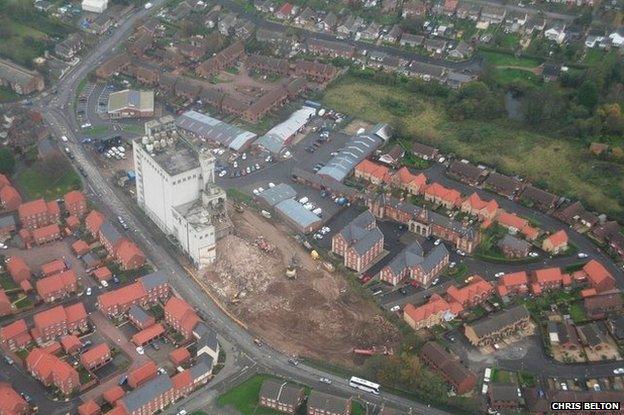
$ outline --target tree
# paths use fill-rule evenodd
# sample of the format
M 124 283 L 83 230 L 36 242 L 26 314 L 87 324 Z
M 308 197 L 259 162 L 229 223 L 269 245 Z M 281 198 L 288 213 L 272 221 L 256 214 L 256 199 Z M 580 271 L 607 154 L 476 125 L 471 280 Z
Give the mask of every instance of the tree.
M 579 103 L 588 109 L 593 109 L 597 105 L 599 96 L 599 91 L 595 81 L 589 79 L 585 80 L 578 90 L 578 97 Z
M 11 175 L 14 170 L 16 162 L 12 152 L 8 147 L 4 147 L 0 149 L 0 173 Z

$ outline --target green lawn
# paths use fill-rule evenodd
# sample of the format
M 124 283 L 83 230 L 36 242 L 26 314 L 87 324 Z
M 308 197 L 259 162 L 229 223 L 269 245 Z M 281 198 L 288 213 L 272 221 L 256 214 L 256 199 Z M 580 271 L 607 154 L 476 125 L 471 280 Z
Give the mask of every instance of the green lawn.
M 0 286 L 1 286 L 3 290 L 7 291 L 9 290 L 13 290 L 18 288 L 18 286 L 8 274 L 3 274 L 0 278 Z
M 516 66 L 521 67 L 532 68 L 540 65 L 541 61 L 537 59 L 522 57 L 516 57 L 511 54 L 487 51 L 481 51 L 480 54 L 484 56 L 488 62 L 495 66 Z
M 9 30 L 10 35 L 3 38 L 0 42 L 0 53 L 21 65 L 25 65 L 31 63 L 34 58 L 41 56 L 46 48 L 47 39 L 47 35 L 43 32 L 33 27 L 25 25 L 14 20 L 0 17 L 0 24 Z
M 18 173 L 16 180 L 24 194 L 26 200 L 31 200 L 43 197 L 48 200 L 59 198 L 69 191 L 73 189 L 78 185 L 80 188 L 80 178 L 77 172 L 72 168 L 70 168 L 56 180 L 51 183 L 48 178 L 34 168 L 29 168 Z
M 575 302 L 569 305 L 569 312 L 570 316 L 575 324 L 581 323 L 587 321 L 588 319 L 583 306 L 580 302 Z
M 521 80 L 525 81 L 532 84 L 537 84 L 541 82 L 541 80 L 538 76 L 531 72 L 527 70 L 511 68 L 496 68 L 493 77 L 496 82 L 501 85 L 507 85 L 513 82 Z
M 560 195 L 579 199 L 591 207 L 620 218 L 624 218 L 624 205 L 619 202 L 621 194 L 624 190 L 624 182 L 621 178 L 624 169 L 617 164 L 594 160 L 588 156 L 586 148 L 578 141 L 554 137 L 526 129 L 520 124 L 509 120 L 481 121 L 475 120 L 457 121 L 450 118 L 441 99 L 428 96 L 401 86 L 384 85 L 373 80 L 361 79 L 351 75 L 347 75 L 330 84 L 321 102 L 327 107 L 339 109 L 351 116 L 371 122 L 387 122 L 394 126 L 399 125 L 407 140 L 415 140 L 435 146 L 446 152 L 450 152 L 478 163 L 487 163 L 505 173 L 518 174 L 534 182 L 545 185 L 552 191 Z
M 19 99 L 20 97 L 19 95 L 15 93 L 10 89 L 6 87 L 2 86 L 0 86 L 0 102 L 4 102 L 15 101 Z
M 82 132 L 85 135 L 89 135 L 94 136 L 107 134 L 109 130 L 109 125 L 98 125 L 85 129 L 83 129 Z
M 222 407 L 229 406 L 235 409 L 243 415 L 278 415 L 280 412 L 265 408 L 261 408 L 257 406 L 259 392 L 263 381 L 272 377 L 265 375 L 256 375 L 240 385 L 219 396 L 217 400 L 218 405 Z

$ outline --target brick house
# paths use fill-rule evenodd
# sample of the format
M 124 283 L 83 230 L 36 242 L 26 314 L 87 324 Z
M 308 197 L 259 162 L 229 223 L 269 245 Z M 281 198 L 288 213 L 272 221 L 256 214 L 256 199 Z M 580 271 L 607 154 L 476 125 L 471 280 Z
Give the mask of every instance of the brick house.
M 595 260 L 591 260 L 583 266 L 583 271 L 586 275 L 588 281 L 592 287 L 596 289 L 597 292 L 603 292 L 615 289 L 616 284 L 614 278 L 608 270 L 599 262 Z
M 493 383 L 489 385 L 487 395 L 490 407 L 499 410 L 509 410 L 520 407 L 522 403 L 518 394 L 518 388 L 516 385 L 499 383 Z
M 64 395 L 70 395 L 80 387 L 79 375 L 77 371 L 67 363 L 61 360 L 55 356 L 47 353 L 38 348 L 34 348 L 29 354 L 26 359 L 26 365 L 27 369 L 32 376 L 41 382 L 46 386 L 54 386 L 60 390 Z
M 523 271 L 519 272 L 506 274 L 500 278 L 498 283 L 497 290 L 500 296 L 515 295 L 523 295 L 528 293 L 529 289 L 529 280 L 526 272 Z
M 32 231 L 32 241 L 38 245 L 41 245 L 61 238 L 61 232 L 60 228 L 58 224 L 51 224 L 36 229 Z
M 551 267 L 534 271 L 533 276 L 533 282 L 531 285 L 532 294 L 539 295 L 545 290 L 557 289 L 564 286 L 569 286 L 571 283 L 571 276 L 568 274 L 563 274 L 559 268 L 555 267 Z
M 85 196 L 82 192 L 75 190 L 69 192 L 64 196 L 65 208 L 70 215 L 74 215 L 78 217 L 82 217 L 86 214 L 87 206 L 87 201 Z
M 499 343 L 509 337 L 528 330 L 531 323 L 530 312 L 522 305 L 518 305 L 506 310 L 496 313 L 472 323 L 464 325 L 464 334 L 472 345 L 476 347 L 492 346 L 494 344 Z
M 471 164 L 460 161 L 455 161 L 450 164 L 448 172 L 450 176 L 454 177 L 463 182 L 472 186 L 477 186 L 487 175 L 487 170 L 478 167 Z
M 16 351 L 27 347 L 32 341 L 26 322 L 22 318 L 6 325 L 0 328 L 0 340 L 10 351 Z
M 5 316 L 11 314 L 13 310 L 11 301 L 4 290 L 0 288 L 0 316 Z
M 497 214 L 499 207 L 497 202 L 493 199 L 486 201 L 480 198 L 476 191 L 464 200 L 461 205 L 461 211 L 476 216 L 482 221 L 486 220 L 493 221 Z
M 186 347 L 180 347 L 175 349 L 169 353 L 169 359 L 174 365 L 176 367 L 180 366 L 188 362 L 191 358 L 191 354 Z
M 46 202 L 44 199 L 38 199 L 33 201 L 22 203 L 18 208 L 18 215 L 21 225 L 31 231 L 41 227 L 56 223 L 60 220 L 60 210 L 57 201 Z
M 99 237 L 99 232 L 101 227 L 106 220 L 105 216 L 101 213 L 95 210 L 91 210 L 85 219 L 85 225 L 91 236 L 96 238 Z
M 317 82 L 322 83 L 326 82 L 334 78 L 338 72 L 335 66 L 313 61 L 299 60 L 295 62 L 294 72 L 295 76 L 302 76 Z
M 108 315 L 113 315 L 126 313 L 132 305 L 140 305 L 144 306 L 157 301 L 164 301 L 169 297 L 170 289 L 167 276 L 161 271 L 157 271 L 140 278 L 134 283 L 113 291 L 109 291 L 98 296 L 97 305 L 99 310 Z
M 13 186 L 6 184 L 8 185 L 3 185 L 0 189 L 0 204 L 3 210 L 8 211 L 13 211 L 17 209 L 22 204 L 22 200 L 21 196 L 17 190 Z
M 420 353 L 420 359 L 442 377 L 448 383 L 453 387 L 457 394 L 462 395 L 474 389 L 477 381 L 476 375 L 470 370 L 459 362 L 459 360 L 448 352 L 436 342 L 431 341 L 422 346 Z
M 165 327 L 161 324 L 157 323 L 149 327 L 138 332 L 132 336 L 131 341 L 137 346 L 145 346 L 155 340 L 161 337 L 165 334 Z
M 102 413 L 100 407 L 95 401 L 91 399 L 81 404 L 78 408 L 78 415 L 99 415 Z
M 551 254 L 555 255 L 566 250 L 568 246 L 568 238 L 567 234 L 564 230 L 560 230 L 544 239 L 542 246 L 543 250 Z
M 608 293 L 606 293 L 585 298 L 583 301 L 585 310 L 587 314 L 591 319 L 596 320 L 604 319 L 607 315 L 612 314 L 618 315 L 624 307 L 624 301 L 619 291 Z
M 7 270 L 14 282 L 18 284 L 25 280 L 31 279 L 31 271 L 30 269 L 22 257 L 16 256 L 12 256 L 6 259 L 6 264 Z
M 31 408 L 21 395 L 16 392 L 8 382 L 0 382 L 0 413 L 8 415 L 26 415 L 31 413 Z
M 171 327 L 182 335 L 185 340 L 188 340 L 193 334 L 193 329 L 200 320 L 199 318 L 191 306 L 185 301 L 177 297 L 172 296 L 166 303 L 164 308 L 165 320 Z
M 314 390 L 313 389 L 310 393 L 307 404 L 307 415 L 351 415 L 351 406 L 352 398 L 344 398 L 338 397 Z
M 128 373 L 128 384 L 130 387 L 135 389 L 142 385 L 146 382 L 156 377 L 158 373 L 156 364 L 151 360 Z
M 483 183 L 484 187 L 510 199 L 513 199 L 517 194 L 523 190 L 524 184 L 519 180 L 513 177 L 503 175 L 492 171 Z
M 73 270 L 69 270 L 47 277 L 40 279 L 36 281 L 36 290 L 38 294 L 43 300 L 45 302 L 51 302 L 68 296 L 77 291 L 77 276 Z
M 521 194 L 520 198 L 522 201 L 530 206 L 542 211 L 546 212 L 554 208 L 558 198 L 556 195 L 540 189 L 531 185 L 528 185 Z
M 115 250 L 114 255 L 122 270 L 131 270 L 141 268 L 146 262 L 146 257 L 140 248 L 133 242 L 127 239 L 123 239 L 117 246 Z
M 34 327 L 31 333 L 35 341 L 39 344 L 44 344 L 50 341 L 74 332 L 84 332 L 88 329 L 87 314 L 83 303 L 76 303 L 70 306 L 64 307 L 60 305 L 38 313 L 33 316 L 33 323 Z
M 507 258 L 524 258 L 528 256 L 531 245 L 527 242 L 523 240 L 512 235 L 506 234 L 497 244 L 497 246 L 503 253 Z
M 81 354 L 80 359 L 81 363 L 85 369 L 91 371 L 103 366 L 112 360 L 111 351 L 109 347 L 106 343 L 102 343 L 98 345 L 93 347 Z
M 90 251 L 90 247 L 89 246 L 85 241 L 81 240 L 78 240 L 72 244 L 72 250 L 79 259 L 81 257 Z
M 393 185 L 414 195 L 420 194 L 422 190 L 426 185 L 427 181 L 427 177 L 423 173 L 419 173 L 418 175 L 411 173 L 407 167 L 402 167 L 393 175 L 392 180 Z
M 332 252 L 343 257 L 345 267 L 352 269 L 358 272 L 362 271 L 369 267 L 372 263 L 382 252 L 384 243 L 384 238 L 383 234 L 377 226 L 375 218 L 369 210 L 359 215 L 332 238 Z
M 229 67 L 235 64 L 244 53 L 244 43 L 241 41 L 237 41 L 220 52 L 200 64 L 196 69 L 196 74 L 202 77 L 208 78 Z
M 354 174 L 355 178 L 363 180 L 371 183 L 378 186 L 389 183 L 391 178 L 391 174 L 389 168 L 383 165 L 375 163 L 366 159 L 361 162 L 355 167 Z
M 426 256 L 418 242 L 414 242 L 408 246 L 391 260 L 379 273 L 379 279 L 395 286 L 407 277 L 421 286 L 428 287 L 432 282 L 448 264 L 449 260 L 449 252 L 443 244 L 435 246 Z
M 41 274 L 42 278 L 48 277 L 62 272 L 67 269 L 66 264 L 63 259 L 58 259 L 51 261 L 41 265 Z
M 430 327 L 441 324 L 445 319 L 449 319 L 458 314 L 461 310 L 453 308 L 449 303 L 437 294 L 434 293 L 430 298 L 428 302 L 420 306 L 416 307 L 411 304 L 407 304 L 403 310 L 403 316 L 404 320 L 412 329 L 417 330 Z
M 284 381 L 279 381 L 275 379 L 267 379 L 263 381 L 260 390 L 258 400 L 260 406 L 273 409 L 280 412 L 288 414 L 294 414 L 299 408 L 305 400 L 305 392 L 303 387 L 297 386 Z
M 82 348 L 82 344 L 78 337 L 72 334 L 73 335 L 66 335 L 61 337 L 60 342 L 63 349 L 67 354 L 72 355 L 77 354 Z
M 423 193 L 425 200 L 434 203 L 439 204 L 449 209 L 455 208 L 461 204 L 461 194 L 457 190 L 445 187 L 440 184 L 436 183 L 432 183 L 432 184 L 424 188 Z
M 469 309 L 478 305 L 484 302 L 494 293 L 494 289 L 493 285 L 478 275 L 474 275 L 469 283 L 459 289 L 454 285 L 452 285 L 447 289 L 446 294 L 449 302 L 455 302 L 460 305 L 463 310 Z

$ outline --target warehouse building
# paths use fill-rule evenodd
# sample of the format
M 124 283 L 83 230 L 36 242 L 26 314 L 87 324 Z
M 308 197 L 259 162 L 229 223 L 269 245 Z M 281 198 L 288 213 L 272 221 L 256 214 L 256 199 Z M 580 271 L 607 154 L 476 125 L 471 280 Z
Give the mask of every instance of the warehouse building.
M 109 94 L 107 112 L 111 118 L 137 118 L 152 117 L 154 114 L 154 95 L 153 91 L 145 91 L 131 90 L 127 89 Z
M 277 212 L 288 224 L 299 232 L 308 233 L 318 229 L 322 222 L 320 217 L 309 211 L 304 206 L 293 199 L 286 199 L 274 205 Z
M 279 153 L 285 146 L 289 145 L 295 135 L 302 130 L 316 113 L 316 109 L 308 107 L 304 107 L 291 114 L 291 116 L 285 121 L 275 126 L 271 129 L 263 136 L 259 138 L 256 144 L 275 154 Z
M 256 134 L 241 129 L 237 127 L 206 115 L 195 111 L 188 111 L 177 117 L 176 124 L 181 131 L 185 132 L 198 139 L 212 141 L 238 152 L 244 151 L 257 138 Z

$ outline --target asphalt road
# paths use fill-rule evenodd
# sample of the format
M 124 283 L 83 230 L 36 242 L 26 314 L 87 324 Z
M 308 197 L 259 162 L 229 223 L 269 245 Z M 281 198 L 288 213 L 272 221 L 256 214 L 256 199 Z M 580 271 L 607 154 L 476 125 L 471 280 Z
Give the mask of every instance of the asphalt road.
M 133 239 L 140 245 L 155 267 L 168 273 L 173 288 L 198 309 L 226 341 L 236 346 L 240 353 L 248 358 L 254 363 L 270 369 L 275 374 L 309 385 L 318 385 L 319 377 L 328 377 L 335 380 L 331 388 L 333 393 L 351 395 L 355 392 L 348 384 L 347 380 L 336 378 L 332 375 L 301 364 L 297 368 L 288 363 L 288 357 L 267 347 L 258 348 L 253 342 L 253 336 L 230 319 L 214 305 L 171 254 L 160 242 L 164 239 L 163 235 L 136 213 L 136 206 L 130 207 L 125 205 L 102 175 L 79 143 L 76 133 L 79 129 L 71 105 L 77 88 L 82 79 L 100 63 L 114 53 L 115 48 L 128 36 L 135 22 L 149 12 L 141 9 L 119 24 L 111 36 L 103 41 L 59 82 L 56 97 L 46 96 L 36 101 L 35 105 L 41 109 L 55 136 L 66 135 L 70 141 L 66 144 L 75 156 L 75 163 L 83 167 L 87 174 L 85 181 L 86 189 L 96 196 L 98 209 L 110 217 L 122 216 L 134 232 Z M 369 395 L 365 400 L 378 404 L 387 402 L 404 410 L 410 410 L 415 414 L 446 414 L 446 412 L 428 407 L 404 398 L 381 392 L 379 396 Z M 58 407 L 49 406 L 51 413 L 60 413 L 67 407 L 58 405 Z M 159 8 L 164 0 L 156 0 L 150 13 Z M 201 399 L 201 394 L 194 394 L 193 399 Z

